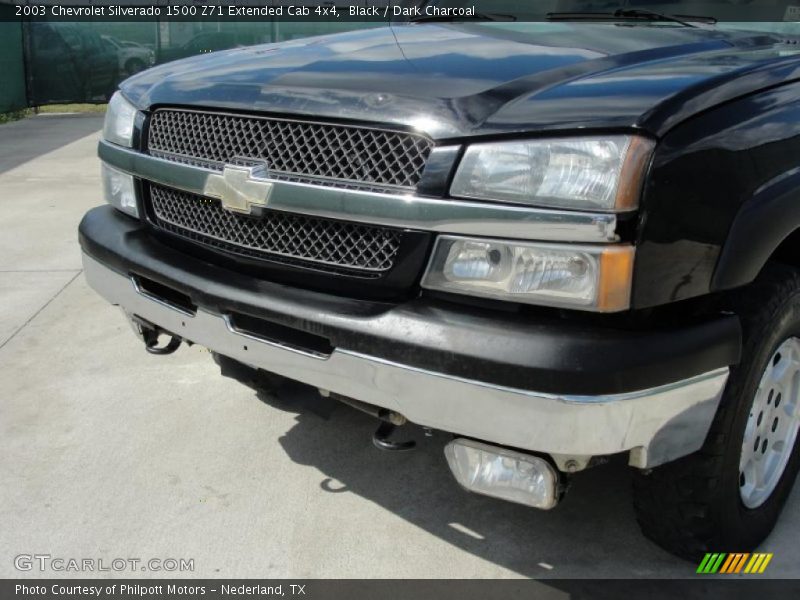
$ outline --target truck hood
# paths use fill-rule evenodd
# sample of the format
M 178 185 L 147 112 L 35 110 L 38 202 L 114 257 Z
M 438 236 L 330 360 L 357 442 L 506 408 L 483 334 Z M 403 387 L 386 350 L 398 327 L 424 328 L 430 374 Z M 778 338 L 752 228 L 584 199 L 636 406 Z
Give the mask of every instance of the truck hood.
M 142 73 L 122 83 L 123 93 L 143 111 L 160 105 L 201 106 L 394 124 L 421 130 L 438 139 L 579 128 L 640 128 L 659 136 L 675 124 L 712 105 L 798 77 L 797 42 L 762 33 L 722 31 L 718 29 L 605 23 L 479 23 L 475 24 L 414 24 L 363 30 L 208 54 L 166 64 Z

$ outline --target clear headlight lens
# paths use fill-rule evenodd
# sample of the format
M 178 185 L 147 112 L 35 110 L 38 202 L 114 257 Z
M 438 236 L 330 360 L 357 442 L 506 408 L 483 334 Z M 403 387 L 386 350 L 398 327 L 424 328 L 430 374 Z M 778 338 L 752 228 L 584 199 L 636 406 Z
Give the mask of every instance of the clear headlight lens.
M 116 92 L 109 102 L 105 118 L 103 130 L 103 138 L 107 141 L 126 147 L 132 147 L 134 127 L 137 112 L 136 108 L 125 99 L 120 92 Z
M 131 175 L 118 170 L 104 163 L 101 163 L 101 178 L 102 178 L 105 200 L 116 208 L 134 217 L 138 217 L 138 212 L 134 180 Z
M 422 282 L 424 288 L 531 304 L 606 312 L 629 309 L 634 250 L 632 246 L 608 246 L 564 245 L 464 238 L 452 236 L 441 236 L 437 241 L 432 258 Z
M 450 190 L 451 196 L 467 198 L 503 201 L 547 207 L 605 211 L 622 211 L 636 209 L 646 166 L 654 146 L 650 140 L 636 136 L 619 135 L 600 137 L 583 137 L 475 144 L 468 147 L 462 159 Z

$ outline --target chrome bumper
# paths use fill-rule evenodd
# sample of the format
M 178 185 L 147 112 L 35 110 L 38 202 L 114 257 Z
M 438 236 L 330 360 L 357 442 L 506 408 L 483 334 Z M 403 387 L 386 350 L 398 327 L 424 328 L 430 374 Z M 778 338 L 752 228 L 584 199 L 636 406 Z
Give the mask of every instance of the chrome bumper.
M 550 454 L 561 467 L 567 458 L 574 459 L 579 468 L 593 456 L 629 452 L 630 465 L 647 469 L 698 450 L 705 439 L 729 375 L 727 367 L 665 386 L 618 395 L 590 396 L 544 394 L 529 390 L 506 388 L 402 365 L 338 348 L 328 357 L 319 357 L 234 331 L 228 318 L 200 309 L 193 316 L 143 293 L 129 276 L 118 273 L 85 254 L 83 262 L 87 283 L 109 302 L 180 337 L 247 364 L 326 390 L 398 412 L 417 424 L 507 446 Z

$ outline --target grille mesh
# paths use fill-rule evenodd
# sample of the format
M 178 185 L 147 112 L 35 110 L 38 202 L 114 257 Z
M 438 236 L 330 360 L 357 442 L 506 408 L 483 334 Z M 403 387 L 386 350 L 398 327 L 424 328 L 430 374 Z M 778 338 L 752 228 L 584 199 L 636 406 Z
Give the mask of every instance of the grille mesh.
M 150 184 L 150 201 L 155 225 L 164 230 L 184 238 L 215 248 L 247 256 L 365 277 L 378 277 L 393 267 L 403 234 L 397 230 L 267 210 L 263 218 L 255 218 L 236 214 L 224 209 L 217 200 L 162 186 Z
M 148 146 L 150 154 L 167 159 L 221 169 L 224 164 L 257 161 L 265 162 L 273 177 L 315 181 L 319 180 L 353 182 L 375 189 L 385 185 L 386 192 L 396 188 L 411 189 L 416 187 L 433 145 L 425 136 L 393 131 L 272 118 L 170 109 L 160 109 L 153 113 L 149 127 Z

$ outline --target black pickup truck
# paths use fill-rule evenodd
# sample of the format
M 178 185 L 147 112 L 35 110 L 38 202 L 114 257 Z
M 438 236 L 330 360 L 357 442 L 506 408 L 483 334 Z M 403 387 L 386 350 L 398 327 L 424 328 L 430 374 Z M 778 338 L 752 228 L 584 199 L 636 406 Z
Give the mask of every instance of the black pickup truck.
M 467 490 L 544 509 L 556 507 L 573 476 L 616 457 L 633 467 L 635 512 L 645 536 L 687 559 L 712 551 L 746 552 L 761 543 L 773 528 L 800 466 L 800 111 L 800 45 L 797 38 L 715 21 L 713 11 L 690 17 L 629 8 L 603 13 L 557 12 L 535 21 L 487 0 L 468 16 L 425 12 L 409 22 L 316 38 L 230 50 L 156 67 L 126 80 L 109 105 L 99 153 L 107 205 L 90 210 L 79 227 L 87 281 L 100 295 L 122 308 L 150 353 L 171 353 L 184 341 L 208 347 L 225 373 L 272 389 L 296 381 L 376 416 L 375 446 L 392 451 L 408 450 L 406 422 L 454 434 L 444 453 L 455 477 Z M 432 1 L 428 8 L 461 4 Z

